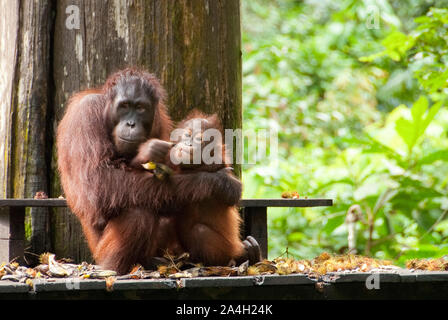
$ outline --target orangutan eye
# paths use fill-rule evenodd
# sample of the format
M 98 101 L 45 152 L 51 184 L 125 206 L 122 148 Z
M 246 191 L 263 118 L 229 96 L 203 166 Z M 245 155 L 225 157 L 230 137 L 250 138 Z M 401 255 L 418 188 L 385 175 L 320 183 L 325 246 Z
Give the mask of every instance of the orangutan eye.
M 119 108 L 123 110 L 127 110 L 129 108 L 129 104 L 127 103 L 121 103 L 119 106 Z

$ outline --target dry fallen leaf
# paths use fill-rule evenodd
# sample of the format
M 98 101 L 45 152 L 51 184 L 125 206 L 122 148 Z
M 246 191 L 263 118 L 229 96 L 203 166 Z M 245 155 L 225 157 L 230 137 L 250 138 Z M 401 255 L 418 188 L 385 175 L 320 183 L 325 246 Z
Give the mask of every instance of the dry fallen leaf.
M 46 252 L 44 253 L 42 253 L 39 257 L 39 262 L 42 264 L 48 265 L 49 264 L 48 259 L 51 254 L 52 253 Z
M 43 191 L 39 191 L 35 193 L 34 199 L 48 199 L 48 195 Z
M 299 199 L 300 197 L 299 193 L 296 191 L 286 191 L 282 193 L 281 196 L 283 198 Z
M 31 279 L 26 279 L 25 283 L 31 288 L 33 288 L 33 280 Z
M 57 277 L 64 277 L 69 276 L 73 273 L 63 267 L 63 264 L 59 263 L 55 260 L 55 255 L 51 253 L 48 257 L 49 274 L 52 276 Z
M 445 257 L 434 259 L 413 259 L 406 262 L 406 268 L 409 269 L 425 270 L 432 271 L 448 271 L 448 256 L 443 256 Z
M 111 276 L 106 278 L 106 290 L 110 292 L 111 291 L 113 291 L 113 286 L 116 279 L 114 278 L 116 277 Z

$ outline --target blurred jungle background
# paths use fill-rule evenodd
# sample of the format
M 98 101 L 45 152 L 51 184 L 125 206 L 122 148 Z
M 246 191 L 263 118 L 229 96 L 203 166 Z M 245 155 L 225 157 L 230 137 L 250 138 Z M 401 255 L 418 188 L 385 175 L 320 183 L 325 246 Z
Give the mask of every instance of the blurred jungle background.
M 301 209 L 271 208 L 268 216 L 270 257 L 274 258 L 287 251 L 297 258 L 311 258 L 325 251 L 347 253 L 347 212 L 352 205 L 359 205 L 356 213 L 356 248 L 358 253 L 384 259 L 391 259 L 400 264 L 411 258 L 438 257 L 448 254 L 448 113 L 446 106 L 448 95 L 448 1 L 410 0 L 341 1 L 319 0 L 302 1 L 282 0 L 268 1 L 242 1 L 243 55 L 243 128 L 277 128 L 279 132 L 279 165 L 267 162 L 243 166 L 244 198 L 278 198 L 285 190 L 296 190 L 301 196 L 334 198 L 334 207 Z

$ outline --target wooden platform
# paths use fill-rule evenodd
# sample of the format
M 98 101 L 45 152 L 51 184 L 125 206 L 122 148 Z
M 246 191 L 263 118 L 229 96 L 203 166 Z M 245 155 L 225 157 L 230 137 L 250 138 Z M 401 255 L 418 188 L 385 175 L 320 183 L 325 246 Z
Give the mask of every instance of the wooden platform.
M 16 259 L 20 262 L 24 254 L 25 225 L 25 209 L 28 207 L 67 207 L 67 202 L 63 199 L 0 199 L 0 262 Z M 242 236 L 252 235 L 260 243 L 263 258 L 268 256 L 267 212 L 267 207 L 309 207 L 332 206 L 333 202 L 331 199 L 242 199 L 239 204 L 242 209 L 241 213 L 244 221 L 244 228 Z
M 413 272 L 402 269 L 389 272 L 351 273 L 332 273 L 316 279 L 309 278 L 304 274 L 226 277 L 209 277 L 177 279 L 133 280 L 116 280 L 111 290 L 107 291 L 105 280 L 80 280 L 73 278 L 51 280 L 34 280 L 33 288 L 25 284 L 8 281 L 0 281 L 0 299 L 139 299 L 184 300 L 195 299 L 266 300 L 285 300 L 360 299 L 448 299 L 448 272 L 435 272 L 417 271 Z
M 240 207 L 307 207 L 330 206 L 333 204 L 332 199 L 242 199 L 239 204 Z M 56 199 L 52 198 L 52 199 L 0 199 L 0 207 L 66 207 L 67 203 L 65 199 Z

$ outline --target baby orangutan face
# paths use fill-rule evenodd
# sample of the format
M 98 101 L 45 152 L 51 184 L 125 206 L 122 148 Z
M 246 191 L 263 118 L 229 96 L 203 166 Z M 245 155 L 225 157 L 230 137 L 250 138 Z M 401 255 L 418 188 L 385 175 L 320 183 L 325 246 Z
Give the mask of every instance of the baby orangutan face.
M 226 166 L 225 161 L 225 149 L 222 142 L 222 136 L 219 123 L 215 115 L 210 117 L 198 117 L 190 119 L 182 123 L 173 133 L 175 144 L 172 148 L 170 154 L 170 159 L 172 163 L 179 166 L 184 170 L 216 171 Z

